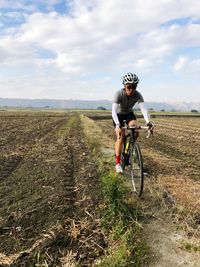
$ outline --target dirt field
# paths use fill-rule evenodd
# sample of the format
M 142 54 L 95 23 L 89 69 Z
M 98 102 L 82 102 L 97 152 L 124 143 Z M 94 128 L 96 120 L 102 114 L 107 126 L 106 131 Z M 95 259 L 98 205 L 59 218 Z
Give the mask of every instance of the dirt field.
M 41 266 L 45 261 L 47 266 L 93 266 L 95 260 L 104 253 L 106 242 L 100 226 L 100 216 L 97 209 L 100 199 L 101 201 L 98 169 L 89 149 L 85 136 L 90 135 L 101 143 L 103 151 L 113 157 L 113 169 L 114 167 L 114 133 L 111 118 L 107 116 L 98 114 L 98 120 L 88 120 L 84 130 L 82 124 L 87 118 L 86 114 L 82 121 L 77 113 L 36 112 L 30 113 L 1 112 L 0 117 L 1 130 L 0 137 L 0 266 Z M 143 153 L 146 176 L 144 197 L 139 201 L 143 206 L 144 212 L 150 218 L 148 232 L 155 236 L 155 241 L 160 248 L 159 239 L 163 239 L 172 232 L 163 228 L 163 221 L 158 222 L 153 220 L 158 209 L 163 205 L 170 210 L 170 220 L 181 225 L 187 235 L 199 237 L 200 213 L 200 181 L 199 177 L 200 169 L 200 157 L 199 138 L 200 122 L 198 118 L 154 118 L 156 128 L 154 138 L 146 139 L 146 133 L 142 133 L 138 139 Z M 168 256 L 170 257 L 172 242 L 164 243 L 169 247 Z M 163 220 L 168 221 L 166 213 L 162 213 Z M 163 230 L 162 234 L 154 231 L 159 228 Z M 157 264 L 149 266 L 163 266 L 157 260 Z M 193 265 L 187 264 L 187 266 L 199 266 Z
M 199 203 L 200 195 L 200 181 L 199 176 L 200 170 L 199 157 L 200 159 L 199 137 L 200 123 L 199 118 L 169 118 L 154 118 L 153 122 L 156 126 L 154 137 L 147 140 L 145 132 L 141 132 L 138 141 L 140 145 L 144 159 L 145 179 L 145 189 L 142 197 L 139 202 L 146 218 L 143 222 L 144 232 L 148 244 L 152 252 L 152 262 L 147 266 L 154 267 L 199 266 L 200 258 L 199 252 L 200 250 L 200 244 L 199 240 L 200 234 L 200 207 Z M 96 125 L 100 127 L 105 140 L 105 135 L 110 141 L 110 145 L 106 141 L 104 147 L 110 148 L 113 159 L 113 169 L 114 167 L 114 156 L 113 149 L 114 133 L 111 119 L 102 119 L 92 116 Z M 144 124 L 143 120 L 139 118 L 138 123 Z
M 200 207 L 199 203 L 200 193 L 200 179 L 199 175 L 200 171 L 200 148 L 199 146 L 200 138 L 199 134 L 200 130 L 200 118 L 155 118 L 154 122 L 156 126 L 155 130 L 154 137 L 149 139 L 145 137 L 146 133 L 141 133 L 138 140 L 140 144 L 144 158 L 145 170 L 149 175 L 161 185 L 165 187 L 175 199 L 175 201 L 179 201 L 184 206 L 197 215 L 197 223 L 200 216 Z M 96 123 L 101 126 L 105 134 L 109 137 L 114 138 L 113 129 L 111 120 L 101 120 L 97 119 Z M 140 118 L 139 123 L 144 123 Z
M 95 207 L 99 200 L 98 175 L 96 168 L 85 143 L 80 125 L 79 117 L 67 114 L 63 115 L 39 114 L 33 116 L 17 114 L 10 116 L 1 115 L 0 120 L 1 125 L 0 142 L 1 149 L 0 160 L 0 243 L 0 266 L 35 266 L 45 261 L 49 266 L 57 266 L 66 262 L 71 264 L 80 262 L 82 266 L 89 266 L 102 252 L 104 245 L 104 239 L 99 226 L 99 219 Z

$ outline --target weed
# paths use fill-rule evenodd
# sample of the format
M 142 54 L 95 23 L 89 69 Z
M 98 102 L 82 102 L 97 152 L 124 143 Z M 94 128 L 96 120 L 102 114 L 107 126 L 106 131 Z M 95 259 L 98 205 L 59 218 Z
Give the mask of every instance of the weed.
M 135 220 L 139 215 L 138 209 L 128 200 L 127 196 L 128 192 L 124 182 L 124 178 L 120 176 L 115 175 L 110 172 L 110 173 L 102 175 L 102 182 L 103 194 L 106 208 L 105 209 L 102 218 L 102 224 L 109 237 L 111 245 L 107 252 L 105 256 L 99 264 L 100 267 L 106 266 L 110 267 L 119 266 L 134 266 L 143 266 L 140 265 L 148 254 L 148 249 L 145 243 L 142 239 L 141 230 L 138 226 Z
M 82 120 L 88 143 L 93 152 L 93 154 L 96 160 L 101 178 L 101 182 L 103 202 L 102 208 L 103 207 L 101 219 L 102 226 L 105 236 L 107 236 L 108 248 L 105 252 L 104 256 L 96 262 L 95 266 L 104 267 L 142 266 L 144 266 L 148 256 L 148 248 L 142 237 L 141 229 L 137 221 L 140 214 L 138 206 L 133 204 L 133 203 L 129 198 L 130 194 L 124 180 L 124 176 L 114 174 L 111 170 L 112 166 L 110 158 L 103 155 L 101 149 L 103 141 L 107 142 L 107 140 L 96 138 L 95 133 L 90 129 L 96 129 L 103 139 L 102 133 L 93 121 L 87 118 L 82 118 Z M 87 131 L 89 127 L 90 131 Z
M 198 245 L 188 242 L 187 241 L 184 245 L 185 249 L 190 252 L 196 252 L 200 251 L 200 245 Z

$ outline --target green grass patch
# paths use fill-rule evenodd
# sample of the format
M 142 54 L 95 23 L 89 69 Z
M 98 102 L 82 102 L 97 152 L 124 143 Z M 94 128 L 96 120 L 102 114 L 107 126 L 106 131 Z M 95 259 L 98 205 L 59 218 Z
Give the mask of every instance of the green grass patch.
M 186 242 L 184 245 L 185 249 L 190 252 L 200 252 L 200 245 L 198 244 L 194 244 L 191 242 Z
M 64 137 L 62 138 L 64 138 L 68 135 L 71 128 L 72 128 L 76 118 L 72 117 L 69 117 L 69 118 L 65 124 L 64 124 L 60 127 L 59 128 L 57 131 L 57 136 L 60 138 Z
M 148 256 L 148 248 L 145 242 L 142 237 L 142 232 L 140 227 L 137 221 L 139 216 L 141 215 L 139 206 L 136 204 L 136 202 L 134 206 L 132 201 L 127 198 L 128 190 L 124 182 L 124 176 L 116 175 L 110 172 L 102 175 L 102 186 L 104 202 L 105 204 L 102 219 L 102 225 L 105 232 L 108 237 L 109 241 L 109 247 L 106 252 L 104 258 L 99 261 L 97 266 L 106 267 L 140 266 L 144 266 L 144 264 L 147 260 Z
M 141 226 L 139 222 L 143 216 L 141 207 L 137 199 L 130 198 L 130 188 L 127 188 L 125 181 L 125 176 L 117 175 L 113 172 L 113 157 L 103 154 L 101 148 L 102 145 L 98 139 L 94 138 L 95 134 L 91 135 L 86 133 L 86 138 L 91 151 L 97 163 L 100 175 L 102 192 L 101 211 L 101 219 L 102 229 L 106 238 L 107 248 L 105 251 L 104 256 L 97 260 L 94 266 L 104 267 L 143 266 L 147 263 L 150 256 L 149 249 L 144 239 Z M 92 128 L 92 125 L 86 123 L 84 119 L 81 121 L 86 124 L 83 126 L 87 129 L 88 125 Z

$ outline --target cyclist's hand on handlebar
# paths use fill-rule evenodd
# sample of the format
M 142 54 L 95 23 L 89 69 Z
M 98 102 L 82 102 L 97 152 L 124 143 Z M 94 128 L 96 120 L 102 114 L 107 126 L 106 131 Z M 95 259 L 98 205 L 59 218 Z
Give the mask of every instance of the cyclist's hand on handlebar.
M 149 122 L 147 124 L 149 130 L 152 131 L 154 128 L 155 127 L 153 123 Z
M 153 136 L 153 131 L 155 126 L 154 125 L 153 123 L 149 122 L 147 123 L 148 129 Z

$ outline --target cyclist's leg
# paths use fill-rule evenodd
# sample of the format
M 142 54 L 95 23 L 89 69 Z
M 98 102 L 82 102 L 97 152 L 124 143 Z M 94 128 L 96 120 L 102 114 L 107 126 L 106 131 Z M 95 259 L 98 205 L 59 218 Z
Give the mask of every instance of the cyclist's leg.
M 137 120 L 132 120 L 128 122 L 128 125 L 131 126 L 136 126 L 137 124 Z
M 116 131 L 116 137 L 115 148 L 115 152 L 116 156 L 120 156 L 122 146 L 123 140 L 123 136 L 121 135 L 120 137 L 119 135 Z
M 115 155 L 116 165 L 119 164 L 120 164 L 120 160 L 122 147 L 124 136 L 124 129 L 121 129 L 121 135 L 119 135 L 119 132 L 115 129 L 116 136 L 115 149 Z M 120 116 L 118 115 L 119 120 L 122 125 L 123 120 L 123 116 Z M 114 120 L 113 122 L 114 126 L 115 126 Z
M 120 133 L 116 130 L 118 129 L 115 129 L 116 136 L 115 149 L 115 154 L 116 156 L 120 156 L 121 155 L 121 151 L 124 137 L 124 129 L 121 129 L 121 134 L 118 134 Z
M 135 115 L 134 112 L 131 112 L 127 114 L 127 119 L 126 119 L 129 126 L 133 126 L 137 125 L 137 120 Z
M 136 126 L 137 124 L 137 120 L 135 115 L 133 112 L 129 114 L 128 119 L 128 125 L 131 126 Z M 139 135 L 139 130 L 135 130 L 134 133 L 135 131 L 135 138 L 137 139 Z

